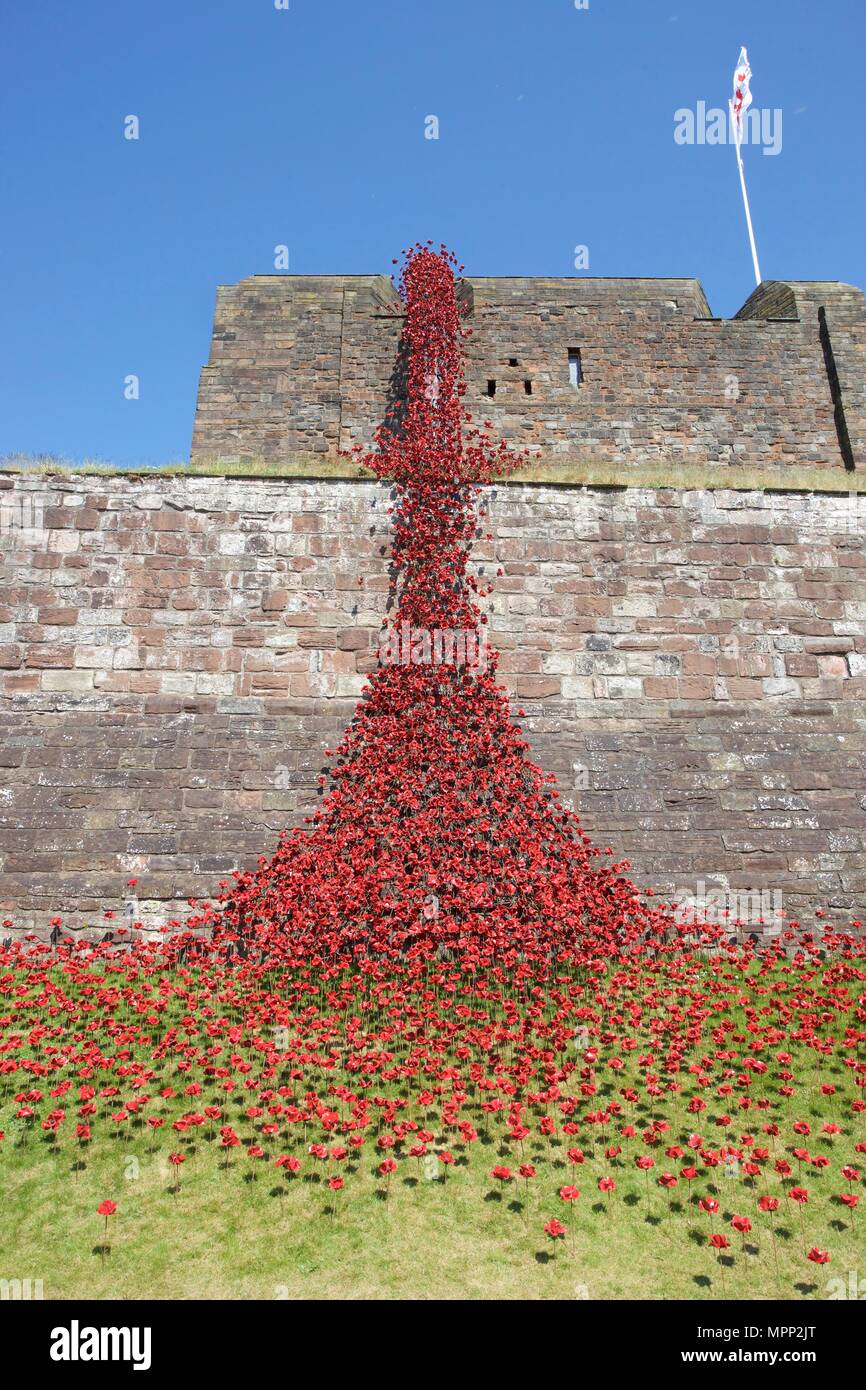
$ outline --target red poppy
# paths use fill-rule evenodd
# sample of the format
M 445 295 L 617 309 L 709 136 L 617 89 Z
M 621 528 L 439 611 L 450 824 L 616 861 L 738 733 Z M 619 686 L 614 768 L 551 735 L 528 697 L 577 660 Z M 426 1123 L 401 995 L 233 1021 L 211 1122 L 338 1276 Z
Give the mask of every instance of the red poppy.
M 551 1239 L 555 1240 L 564 1237 L 566 1233 L 566 1227 L 555 1219 L 550 1219 L 544 1226 L 544 1231 Z

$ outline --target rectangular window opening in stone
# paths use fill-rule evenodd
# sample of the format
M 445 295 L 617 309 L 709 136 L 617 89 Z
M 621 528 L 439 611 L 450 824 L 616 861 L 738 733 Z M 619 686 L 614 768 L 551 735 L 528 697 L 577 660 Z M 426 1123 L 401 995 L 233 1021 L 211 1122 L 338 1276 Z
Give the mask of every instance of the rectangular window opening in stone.
M 569 380 L 571 385 L 576 387 L 582 383 L 583 377 L 581 357 L 580 349 L 572 349 L 568 350 Z
M 486 393 L 490 398 L 496 395 L 496 379 L 488 379 Z
M 533 388 L 532 379 L 524 379 L 524 390 L 526 395 L 532 395 Z
M 519 365 L 517 357 L 510 357 L 509 360 L 509 367 L 515 367 Z

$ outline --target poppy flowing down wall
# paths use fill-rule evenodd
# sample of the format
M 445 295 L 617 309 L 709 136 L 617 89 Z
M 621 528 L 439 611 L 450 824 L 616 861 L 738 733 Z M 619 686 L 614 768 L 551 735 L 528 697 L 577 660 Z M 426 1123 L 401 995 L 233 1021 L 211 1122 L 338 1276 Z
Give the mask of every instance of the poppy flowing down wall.
M 456 258 L 443 247 L 437 254 L 427 244 L 409 251 L 398 285 L 405 307 L 403 340 L 407 365 L 406 396 L 393 406 L 363 462 L 393 486 L 393 611 L 386 624 L 382 652 L 399 650 L 401 641 L 415 643 L 410 660 L 380 660 L 322 783 L 326 799 L 307 827 L 284 832 L 275 853 L 223 894 L 219 937 L 254 934 L 263 948 L 305 959 L 352 953 L 428 955 L 448 947 L 469 964 L 549 957 L 553 951 L 590 959 L 638 942 L 675 943 L 687 935 L 670 912 L 646 905 L 611 854 L 592 845 L 574 813 L 562 806 L 553 781 L 530 760 L 526 741 L 510 713 L 506 692 L 496 681 L 497 655 L 485 640 L 486 620 L 477 600 L 487 595 L 468 568 L 481 488 L 506 472 L 516 461 L 503 442 L 495 445 L 464 408 L 464 334 L 455 289 Z M 434 660 L 436 635 L 446 634 L 454 660 Z

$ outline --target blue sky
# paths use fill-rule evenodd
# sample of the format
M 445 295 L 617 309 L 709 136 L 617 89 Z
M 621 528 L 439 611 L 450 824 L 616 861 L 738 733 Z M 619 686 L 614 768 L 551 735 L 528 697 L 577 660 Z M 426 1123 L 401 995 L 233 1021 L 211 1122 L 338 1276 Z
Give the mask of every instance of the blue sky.
M 199 369 L 207 359 L 215 286 L 274 269 L 274 246 L 288 245 L 291 273 L 390 273 L 392 257 L 415 238 L 447 241 L 473 274 L 570 275 L 577 244 L 589 247 L 589 275 L 699 277 L 717 315 L 732 315 L 754 286 L 733 147 L 674 143 L 675 110 L 726 106 L 740 44 L 749 48 L 755 106 L 783 112 L 781 153 L 748 147 L 744 155 L 764 277 L 866 281 L 861 111 L 866 8 L 861 0 L 726 0 L 592 0 L 580 11 L 571 0 L 290 0 L 286 11 L 270 0 L 30 0 L 5 6 L 0 93 L 0 295 L 0 455 L 22 451 L 129 464 L 170 462 L 188 454 Z M 124 399 L 124 379 L 134 373 L 140 380 L 140 399 Z M 123 139 L 127 115 L 139 116 L 140 139 Z M 439 140 L 425 139 L 425 117 L 439 118 Z

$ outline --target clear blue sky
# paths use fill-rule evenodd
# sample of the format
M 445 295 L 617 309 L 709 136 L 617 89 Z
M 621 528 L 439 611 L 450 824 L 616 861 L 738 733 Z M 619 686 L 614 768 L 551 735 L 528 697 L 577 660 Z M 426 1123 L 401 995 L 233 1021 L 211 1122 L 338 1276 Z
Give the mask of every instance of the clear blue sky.
M 716 315 L 733 314 L 753 287 L 733 147 L 674 143 L 675 109 L 726 105 L 739 46 L 748 44 L 755 106 L 783 111 L 782 153 L 744 152 L 764 277 L 837 279 L 866 284 L 862 138 L 866 4 L 861 0 L 593 0 L 584 12 L 567 0 L 293 0 L 284 12 L 270 0 L 5 0 L 0 75 L 0 296 L 0 455 L 24 450 L 127 463 L 165 463 L 188 453 L 199 369 L 207 359 L 215 286 L 273 270 L 273 247 L 288 244 L 291 273 L 391 272 L 391 258 L 414 238 L 446 240 L 473 274 L 574 275 L 574 245 L 588 245 L 592 276 L 699 276 Z M 140 400 L 124 400 L 124 377 L 140 376 Z M 123 139 L 124 117 L 140 117 L 139 141 Z M 440 139 L 423 138 L 427 115 L 440 118 Z

